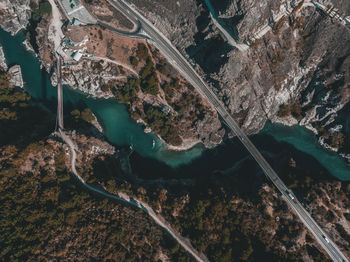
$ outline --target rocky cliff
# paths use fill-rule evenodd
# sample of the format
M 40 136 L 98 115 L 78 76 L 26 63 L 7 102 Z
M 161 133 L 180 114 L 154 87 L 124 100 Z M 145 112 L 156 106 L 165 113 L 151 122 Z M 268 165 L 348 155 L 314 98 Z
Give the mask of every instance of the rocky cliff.
M 7 71 L 8 67 L 7 65 L 5 56 L 3 50 L 2 46 L 0 44 L 0 70 L 5 71 Z
M 248 133 L 258 132 L 264 125 L 266 121 L 279 122 L 289 125 L 301 124 L 322 136 L 321 140 L 334 150 L 341 148 L 342 141 L 329 137 L 340 137 L 341 127 L 334 131 L 332 123 L 338 112 L 349 100 L 349 53 L 350 34 L 349 27 L 330 17 L 322 10 L 318 9 L 307 1 L 292 1 L 287 4 L 283 1 L 213 1 L 212 10 L 221 26 L 239 43 L 249 46 L 247 51 L 242 52 L 228 44 L 221 31 L 215 26 L 205 1 L 177 1 L 170 4 L 168 0 L 160 3 L 150 0 L 144 1 L 130 0 L 148 18 L 167 36 L 175 43 L 179 50 L 200 66 L 199 71 L 204 71 L 208 76 L 207 81 L 212 84 L 213 89 L 224 102 L 236 119 Z M 322 1 L 324 5 L 335 5 L 342 14 L 349 15 L 349 3 L 345 1 L 333 3 Z M 192 7 L 193 12 L 186 12 Z M 153 8 L 156 3 L 159 8 Z
M 30 16 L 31 16 L 29 4 L 29 0 L 2 0 L 0 3 L 0 25 L 4 30 L 10 32 L 13 36 L 19 31 L 27 26 Z
M 64 50 L 68 50 L 65 56 L 65 65 L 62 71 L 63 83 L 69 85 L 94 97 L 103 98 L 117 97 L 120 102 L 127 104 L 130 113 L 134 119 L 145 124 L 146 130 L 151 130 L 167 143 L 170 150 L 187 150 L 202 141 L 207 147 L 212 147 L 220 143 L 225 133 L 214 109 L 204 100 L 199 95 L 167 62 L 151 45 L 138 54 L 138 45 L 140 41 L 118 36 L 103 28 L 97 27 L 83 27 L 71 26 L 63 29 L 67 37 Z M 32 25 L 29 36 L 42 64 L 48 72 L 52 72 L 56 60 L 54 44 L 52 40 L 55 36 L 55 32 L 50 30 L 50 26 L 61 23 L 48 12 L 39 17 Z M 8 14 L 6 20 L 19 22 L 1 26 L 13 33 L 17 32 L 19 27 L 26 27 L 24 23 L 20 24 L 22 17 L 16 12 L 28 8 L 29 2 L 13 3 L 14 7 L 7 1 L 2 7 Z M 82 53 L 81 45 L 86 52 L 84 58 L 79 62 L 73 60 L 71 55 L 79 49 Z M 132 78 L 139 78 L 135 84 L 127 86 Z M 51 79 L 54 85 L 57 81 L 57 77 L 55 71 Z M 36 8 L 33 8 L 34 16 Z
M 307 1 L 293 1 L 286 3 L 282 1 L 213 1 L 210 6 L 211 14 L 208 7 L 209 1 L 199 0 L 186 1 L 182 0 L 157 2 L 153 0 L 129 0 L 172 41 L 185 56 L 198 65 L 197 70 L 206 74 L 208 82 L 246 132 L 255 134 L 263 127 L 266 121 L 279 122 L 288 125 L 300 124 L 308 128 L 318 135 L 321 144 L 332 150 L 347 154 L 344 150 L 343 123 L 336 122 L 337 114 L 349 100 L 349 46 L 350 36 L 349 27 L 344 25 Z M 13 1 L 0 4 L 3 15 L 2 27 L 14 33 L 26 25 L 29 11 L 28 1 Z M 334 5 L 342 15 L 349 15 L 350 7 L 348 1 L 320 1 L 324 6 Z M 249 46 L 247 50 L 242 52 L 229 44 L 222 32 L 227 31 L 238 44 Z M 52 65 L 52 57 L 46 49 L 40 48 L 40 58 Z M 213 15 L 221 25 L 220 29 L 213 21 Z M 37 38 L 41 41 L 45 38 L 40 31 Z M 95 86 L 92 82 L 93 92 L 97 92 Z M 221 138 L 214 141 L 220 142 Z
M 258 171 L 253 159 L 248 157 L 228 169 L 222 168 L 213 172 L 205 170 L 184 178 L 190 179 L 192 183 L 185 183 L 185 179 L 171 179 L 163 177 L 160 173 L 161 179 L 141 179 L 124 188 L 133 192 L 135 199 L 141 199 L 149 204 L 185 235 L 190 238 L 196 249 L 204 252 L 210 261 L 235 261 L 235 259 L 246 261 L 330 261 L 326 253 L 294 213 L 282 199 L 280 195 L 262 173 Z M 269 161 L 285 182 L 330 237 L 348 258 L 350 253 L 350 232 L 349 228 L 350 210 L 350 203 L 347 197 L 350 188 L 348 182 L 335 181 L 322 166 L 310 156 L 296 151 L 291 145 L 281 145 L 281 149 L 270 155 Z M 96 178 L 105 187 L 109 186 L 112 191 L 114 177 L 107 178 Z M 108 166 L 112 166 L 113 161 L 107 160 L 103 162 Z M 272 141 L 267 136 L 267 143 Z

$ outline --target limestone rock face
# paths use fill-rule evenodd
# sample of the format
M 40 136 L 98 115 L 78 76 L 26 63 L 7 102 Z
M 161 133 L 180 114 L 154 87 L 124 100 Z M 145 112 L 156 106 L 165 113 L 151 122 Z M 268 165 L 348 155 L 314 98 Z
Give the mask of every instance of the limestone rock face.
M 350 32 L 349 27 L 330 17 L 304 0 L 304 5 L 299 5 L 301 1 L 293 1 L 271 0 L 263 1 L 249 0 L 245 1 L 235 0 L 210 1 L 215 15 L 221 25 L 237 42 L 251 45 L 247 51 L 242 52 L 229 45 L 222 33 L 213 23 L 206 1 L 180 1 L 130 0 L 142 14 L 146 16 L 164 34 L 172 40 L 183 55 L 196 64 L 196 68 L 199 73 L 205 73 L 208 82 L 246 132 L 255 134 L 263 127 L 266 121 L 279 122 L 289 125 L 302 124 L 317 132 L 317 127 L 322 126 L 331 129 L 338 112 L 350 99 L 349 76 L 350 50 Z M 319 0 L 322 5 L 333 5 L 342 14 L 346 16 L 350 15 L 350 1 L 327 1 Z M 282 114 L 281 107 L 290 108 L 288 114 Z M 190 7 L 193 12 L 185 12 Z
M 191 1 L 183 0 L 167 0 L 163 1 L 147 0 L 130 0 L 129 2 L 134 4 L 139 11 L 143 14 L 169 39 L 179 48 L 183 50 L 195 41 L 194 36 L 199 31 L 197 19 L 200 17 L 202 12 L 206 12 L 203 7 L 203 5 L 200 1 L 190 0 Z
M 211 148 L 221 143 L 223 138 L 225 134 L 225 130 L 223 129 L 220 121 L 217 115 L 218 114 L 211 113 L 207 114 L 206 114 L 204 119 L 196 121 L 194 127 L 194 133 L 198 135 L 199 140 L 203 142 L 203 143 L 207 148 Z
M 0 46 L 0 70 L 7 71 L 8 67 L 6 61 L 3 49 L 1 45 Z
M 279 112 L 280 106 L 296 102 L 300 106 L 301 114 L 297 116 L 300 124 L 305 125 L 325 120 L 322 124 L 331 123 L 335 116 L 337 111 L 343 107 L 349 100 L 348 88 L 349 74 L 345 67 L 350 62 L 349 51 L 350 35 L 345 27 L 331 22 L 310 8 L 302 11 L 291 21 L 286 22 L 278 34 L 268 32 L 262 40 L 243 54 L 235 50 L 228 53 L 228 60 L 218 71 L 211 75 L 218 81 L 218 94 L 224 101 L 233 114 L 239 114 L 243 116 L 240 120 L 247 132 L 256 132 L 263 126 L 266 120 L 282 122 Z M 300 28 L 295 28 L 300 21 Z M 292 121 L 293 125 L 299 122 Z M 303 19 L 308 16 L 308 20 Z
M 291 9 L 290 4 L 286 7 L 286 1 L 281 0 L 269 1 L 259 1 L 253 0 L 243 1 L 235 0 L 233 1 L 211 1 L 214 9 L 220 21 L 220 23 L 224 25 L 238 41 L 243 41 L 261 28 L 264 27 L 275 20 L 287 9 Z
M 266 121 L 278 122 L 288 125 L 303 125 L 320 134 L 320 127 L 334 131 L 334 122 L 339 112 L 350 99 L 349 77 L 350 47 L 350 28 L 331 18 L 321 10 L 316 8 L 308 1 L 299 1 L 269 0 L 263 1 L 249 0 L 245 1 L 235 0 L 210 1 L 213 8 L 209 9 L 209 0 L 179 0 L 175 1 L 165 0 L 161 1 L 151 0 L 129 0 L 129 2 L 154 24 L 183 54 L 195 67 L 200 74 L 205 76 L 206 80 L 236 120 L 247 133 L 256 133 L 265 125 Z M 30 16 L 29 0 L 5 0 L 0 3 L 0 23 L 3 28 L 13 34 L 25 26 Z M 65 82 L 90 94 L 100 97 L 112 95 L 102 93 L 98 87 L 106 83 L 108 79 L 113 78 L 113 69 L 106 75 L 101 75 L 97 72 L 89 72 L 77 66 L 75 76 L 65 75 Z M 212 123 L 216 128 L 211 129 L 209 124 L 204 128 L 199 124 L 193 127 L 198 130 L 199 137 L 209 146 L 220 142 L 223 135 L 218 131 L 217 119 Z M 350 2 L 346 0 L 318 0 L 323 5 L 333 5 L 344 16 L 350 16 Z M 237 43 L 249 45 L 248 51 L 240 51 L 230 45 L 221 30 L 227 31 Z M 210 12 L 215 16 L 222 28 L 218 28 L 213 22 Z M 40 58 L 45 57 L 51 56 L 40 51 Z M 47 42 L 47 47 L 41 46 L 44 51 L 50 49 Z M 46 30 L 41 30 L 45 33 L 38 32 L 38 36 L 45 35 Z
M 0 25 L 4 30 L 10 32 L 13 36 L 19 31 L 27 26 L 31 15 L 30 13 L 29 0 L 2 0 L 0 3 Z
M 66 67 L 62 69 L 63 84 L 68 85 L 74 89 L 76 89 L 97 98 L 110 98 L 115 96 L 109 91 L 104 93 L 100 87 L 106 84 L 111 80 L 118 78 L 119 70 L 115 65 L 104 62 L 100 65 L 100 61 L 91 61 L 87 60 L 75 65 L 71 65 Z M 98 69 L 99 64 L 102 69 Z

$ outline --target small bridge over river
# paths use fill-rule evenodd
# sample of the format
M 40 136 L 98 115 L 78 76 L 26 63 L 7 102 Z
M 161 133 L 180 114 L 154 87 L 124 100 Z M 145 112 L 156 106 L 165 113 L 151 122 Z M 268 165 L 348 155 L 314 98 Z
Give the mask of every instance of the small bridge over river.
M 58 54 L 57 57 L 57 81 L 57 112 L 56 127 L 56 131 L 58 127 L 58 129 L 62 130 L 64 129 L 63 112 L 63 94 L 62 79 L 61 72 L 62 60 L 60 56 Z

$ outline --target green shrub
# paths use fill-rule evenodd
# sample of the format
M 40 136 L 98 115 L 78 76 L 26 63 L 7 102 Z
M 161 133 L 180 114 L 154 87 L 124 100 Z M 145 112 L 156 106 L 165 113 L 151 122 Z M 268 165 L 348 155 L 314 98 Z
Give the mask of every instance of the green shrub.
M 139 90 L 140 80 L 138 79 L 129 79 L 127 83 L 126 83 L 124 87 L 117 88 L 114 94 L 118 101 L 122 103 L 131 103 L 131 101 L 135 100 L 137 95 L 137 93 Z
M 33 19 L 37 21 L 38 21 L 46 14 L 50 14 L 52 10 L 52 8 L 49 2 L 47 1 L 46 1 L 39 4 L 39 8 L 35 3 L 31 3 L 30 6 L 31 9 L 33 14 L 32 15 Z
M 77 109 L 73 109 L 75 110 L 71 111 L 71 113 L 70 113 L 73 118 L 77 120 L 78 119 L 80 118 L 80 111 Z
M 148 49 L 145 44 L 141 43 L 139 43 L 137 47 L 137 49 L 136 53 L 139 60 L 146 60 L 149 56 Z
M 81 119 L 85 121 L 90 123 L 91 122 L 95 119 L 95 118 L 92 112 L 89 108 L 85 108 L 81 113 Z
M 146 66 L 142 69 L 141 74 L 141 85 L 142 91 L 149 94 L 156 95 L 160 92 L 158 86 L 159 82 L 154 65 L 149 56 L 147 60 Z
M 132 56 L 130 58 L 130 63 L 135 67 L 137 67 L 139 63 L 139 62 L 136 57 Z
M 156 69 L 157 67 L 157 69 L 161 74 L 166 75 L 167 73 L 167 69 L 165 65 L 161 64 L 157 64 Z

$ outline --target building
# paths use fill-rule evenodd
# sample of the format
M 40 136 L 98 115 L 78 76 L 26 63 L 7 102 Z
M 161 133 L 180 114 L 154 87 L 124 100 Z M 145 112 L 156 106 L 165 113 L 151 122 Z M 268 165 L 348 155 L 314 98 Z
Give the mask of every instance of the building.
M 168 106 L 164 105 L 161 105 L 161 111 L 167 115 L 169 114 L 171 110 Z
M 72 25 L 82 25 L 82 24 L 77 18 L 73 18 L 72 21 Z
M 79 62 L 83 54 L 79 51 L 76 51 L 72 53 L 72 57 L 75 61 Z

